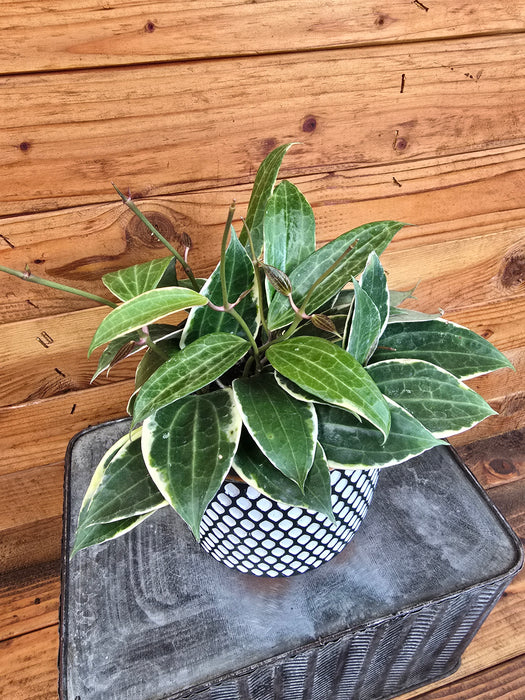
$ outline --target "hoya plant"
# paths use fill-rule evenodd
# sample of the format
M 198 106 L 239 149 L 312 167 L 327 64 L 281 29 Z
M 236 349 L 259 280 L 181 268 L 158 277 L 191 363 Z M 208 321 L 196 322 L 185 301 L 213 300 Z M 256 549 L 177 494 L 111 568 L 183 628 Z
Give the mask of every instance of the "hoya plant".
M 117 301 L 90 296 L 113 307 L 95 333 L 89 353 L 103 347 L 95 377 L 125 357 L 142 352 L 136 371 L 135 390 L 128 404 L 131 430 L 111 447 L 98 465 L 82 504 L 73 552 L 114 538 L 134 528 L 160 508 L 170 505 L 185 520 L 198 541 L 202 515 L 226 478 L 240 479 L 282 504 L 308 508 L 331 517 L 330 469 L 361 470 L 395 465 L 442 443 L 444 438 L 468 429 L 495 411 L 463 381 L 511 364 L 498 350 L 476 333 L 440 317 L 403 309 L 400 305 L 412 293 L 389 290 L 379 256 L 404 224 L 393 221 L 366 223 L 316 249 L 313 209 L 295 185 L 285 180 L 276 185 L 280 164 L 291 143 L 273 150 L 259 168 L 240 235 L 233 228 L 234 206 L 230 207 L 222 240 L 220 260 L 208 279 L 197 279 L 187 260 L 192 241 L 183 235 L 184 255 L 163 238 L 131 200 L 116 189 L 124 202 L 168 248 L 171 255 L 104 275 L 103 282 Z M 161 321 L 184 309 L 189 313 L 179 325 Z M 32 275 L 0 268 L 35 282 L 49 283 Z

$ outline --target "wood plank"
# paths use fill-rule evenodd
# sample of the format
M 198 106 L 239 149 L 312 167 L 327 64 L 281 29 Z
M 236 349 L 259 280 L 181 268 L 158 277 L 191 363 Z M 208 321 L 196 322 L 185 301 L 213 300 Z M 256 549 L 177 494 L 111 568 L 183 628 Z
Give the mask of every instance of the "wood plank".
M 457 451 L 462 459 L 485 489 L 525 478 L 525 426 L 519 430 L 510 431 L 504 434 L 480 440 L 458 447 Z
M 0 476 L 0 491 L 3 495 L 3 505 L 0 515 L 0 533 L 41 520 L 46 520 L 62 513 L 63 501 L 63 488 L 64 468 L 63 463 L 56 463 Z M 0 571 L 6 570 L 2 564 Z
M 112 199 L 110 180 L 136 193 L 152 196 L 250 181 L 260 160 L 275 144 L 298 139 L 303 142 L 287 160 L 286 175 L 351 168 L 378 163 L 401 162 L 522 144 L 525 121 L 525 41 L 521 34 L 418 43 L 416 51 L 407 51 L 406 45 L 347 49 L 283 55 L 91 70 L 78 73 L 74 87 L 67 72 L 0 78 L 0 118 L 4 126 L 0 139 L 0 188 L 3 214 L 46 210 Z M 401 75 L 405 75 L 407 88 L 400 93 Z
M 62 519 L 61 514 L 44 520 L 38 520 L 3 531 L 0 537 L 0 558 L 3 572 L 12 572 L 16 570 L 48 563 L 60 557 L 61 547 Z
M 18 569 L 14 571 L 0 574 L 0 642 L 39 629 L 57 624 L 60 592 L 60 564 L 58 560 L 41 564 L 32 568 Z
M 109 385 L 68 393 L 62 395 L 11 407 L 0 408 L 0 451 L 2 458 L 0 465 L 0 474 L 7 474 L 57 462 L 63 460 L 68 441 L 79 431 L 89 426 L 126 415 L 126 406 L 134 385 L 132 381 L 125 381 Z
M 390 0 L 387 11 L 382 11 L 374 1 L 366 0 L 356 5 L 335 0 L 327 4 L 318 0 L 284 0 L 249 3 L 242 0 L 216 0 L 212 3 L 190 0 L 143 2 L 138 5 L 128 0 L 113 5 L 96 3 L 92 0 L 53 0 L 44 6 L 37 3 L 22 7 L 13 0 L 6 0 L 0 26 L 4 38 L 0 52 L 0 72 L 7 73 L 118 65 L 224 56 L 298 51 L 340 46 L 357 46 L 365 44 L 427 39 L 522 31 L 525 20 L 525 5 L 522 0 L 516 0 L 511 7 L 503 0 L 495 0 L 490 7 L 473 1 L 454 2 L 445 0 L 433 5 L 430 11 L 402 0 Z M 213 27 L 213 31 L 202 31 L 206 27 Z
M 3 343 L 0 349 L 0 407 L 30 402 L 46 397 L 59 395 L 119 381 L 133 379 L 136 366 L 143 353 L 138 354 L 117 364 L 108 376 L 104 372 L 91 384 L 91 378 L 96 370 L 101 352 L 97 351 L 88 360 L 87 351 L 96 328 L 110 309 L 105 306 L 71 313 L 7 324 L 2 327 Z M 170 322 L 182 316 L 170 317 Z
M 0 698 L 7 700 L 49 700 L 57 697 L 58 671 L 57 664 L 59 640 L 58 633 L 58 626 L 54 625 L 10 640 L 0 642 Z
M 521 282 L 522 271 L 518 269 L 513 273 L 516 258 L 521 268 L 522 260 L 525 228 L 518 228 L 509 231 L 483 235 L 477 237 L 422 245 L 410 250 L 389 249 L 382 255 L 382 261 L 389 274 L 389 283 L 392 289 L 402 288 L 411 279 L 413 287 L 417 284 L 415 295 L 418 299 L 407 301 L 405 306 L 433 312 L 443 308 L 446 318 L 455 319 L 463 318 L 460 310 L 473 317 L 475 325 L 487 336 L 494 340 L 495 329 L 506 322 L 507 328 L 502 331 L 505 336 L 512 335 L 508 347 L 514 347 L 523 340 L 523 327 L 516 323 L 512 311 L 513 304 L 518 300 L 518 306 L 525 298 L 525 290 Z M 513 275 L 513 282 L 506 288 L 501 280 L 507 280 L 507 275 Z M 504 317 L 498 320 L 497 311 L 505 307 L 509 301 Z M 496 313 L 490 319 L 491 310 Z M 473 313 L 472 307 L 478 307 Z
M 420 700 L 471 700 L 475 698 L 479 700 L 523 700 L 524 696 L 523 689 L 523 679 L 525 668 L 525 654 L 488 669 L 477 673 L 433 691 L 423 693 L 416 696 Z
M 413 223 L 397 235 L 389 251 L 400 253 L 391 266 L 399 284 L 412 285 L 422 277 L 421 270 L 432 279 L 433 264 L 436 259 L 441 261 L 440 271 L 447 274 L 447 285 L 461 284 L 462 297 L 468 303 L 484 301 L 488 292 L 490 301 L 511 298 L 524 292 L 521 282 L 524 208 L 522 195 L 525 147 L 511 147 L 473 155 L 432 158 L 422 161 L 297 177 L 295 181 L 312 203 L 316 217 L 319 243 L 323 243 L 351 228 L 370 220 L 393 219 Z M 0 219 L 0 263 L 23 271 L 27 263 L 35 274 L 101 295 L 109 296 L 99 279 L 108 271 L 164 255 L 165 250 L 121 203 L 113 203 Z M 239 216 L 245 213 L 250 186 L 241 186 L 137 201 L 165 235 L 177 245 L 177 236 L 184 231 L 194 240 L 190 260 L 198 274 L 209 274 L 217 260 L 225 216 L 231 199 L 236 198 Z M 85 299 L 2 275 L 0 321 L 6 322 L 52 315 L 94 306 Z M 468 270 L 479 296 L 471 298 L 475 291 L 463 283 L 464 267 L 473 254 L 477 258 Z M 401 252 L 424 245 L 435 246 L 406 261 Z M 464 261 L 455 252 L 456 240 L 463 247 Z M 427 298 L 435 305 L 436 291 L 429 287 Z M 425 294 L 425 285 L 417 294 Z
M 98 363 L 99 351 L 88 360 L 87 349 L 97 326 L 108 311 L 105 306 L 69 313 L 4 324 L 2 331 L 3 342 L 0 348 L 0 406 L 14 405 L 78 390 L 88 389 Z M 469 281 L 471 265 L 483 271 L 483 264 L 475 265 L 479 239 L 473 239 L 473 245 L 468 256 L 460 261 L 466 265 L 462 279 L 456 270 L 454 285 L 443 270 L 443 288 L 439 278 L 429 271 L 417 289 L 418 300 L 410 305 L 416 308 L 437 311 L 436 300 L 440 294 L 444 301 L 460 297 L 465 285 L 473 291 L 474 305 L 446 315 L 448 319 L 466 326 L 487 338 L 502 351 L 509 352 L 525 345 L 525 327 L 516 323 L 516 316 L 525 315 L 525 293 L 493 303 L 489 303 L 495 294 L 490 278 L 490 268 L 484 280 Z M 95 382 L 95 386 L 133 378 L 139 354 L 117 365 L 108 376 L 100 375 Z M 519 382 L 520 375 L 507 370 L 498 374 L 498 386 L 504 380 L 508 385 L 505 393 L 515 393 L 519 387 L 525 391 L 525 384 Z M 400 258 L 405 275 L 409 274 L 410 261 L 414 260 L 414 266 L 422 257 L 426 259 L 420 248 L 404 251 Z M 415 273 L 411 279 L 397 278 L 398 286 L 393 278 L 392 286 L 403 288 L 414 286 Z M 387 269 L 395 270 L 395 261 L 391 266 L 392 255 L 387 252 L 382 256 Z M 487 290 L 484 306 L 479 305 L 479 288 Z M 436 267 L 441 267 L 437 255 L 432 258 Z M 179 315 L 170 320 L 175 322 L 184 316 Z M 501 397 L 504 392 L 500 391 L 495 395 Z M 483 260 L 487 253 L 482 249 Z M 390 276 L 396 278 L 397 271 Z

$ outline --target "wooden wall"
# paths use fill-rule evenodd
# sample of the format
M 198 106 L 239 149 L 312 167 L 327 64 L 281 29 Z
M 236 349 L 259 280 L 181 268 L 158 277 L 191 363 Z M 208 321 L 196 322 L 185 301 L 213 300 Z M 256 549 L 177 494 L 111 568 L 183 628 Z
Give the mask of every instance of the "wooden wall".
M 516 368 L 470 382 L 500 413 L 455 441 L 458 445 L 523 427 L 525 410 L 525 0 L 421 0 L 143 0 L 50 0 L 44 4 L 3 0 L 0 25 L 0 263 L 71 285 L 104 295 L 100 274 L 165 253 L 115 196 L 111 180 L 130 193 L 173 242 L 183 230 L 193 238 L 192 264 L 198 273 L 209 273 L 215 262 L 228 205 L 234 196 L 243 214 L 257 165 L 276 144 L 299 141 L 285 159 L 283 175 L 295 181 L 313 204 L 321 242 L 364 222 L 389 217 L 415 224 L 402 230 L 383 258 L 393 288 L 409 288 L 419 282 L 415 307 L 428 312 L 443 308 L 447 317 L 480 332 L 510 357 Z M 107 310 L 88 301 L 4 276 L 0 276 L 0 567 L 1 573 L 0 646 L 5 652 L 6 699 L 54 697 L 58 575 L 61 529 L 63 457 L 69 438 L 88 425 L 123 415 L 133 376 L 133 362 L 121 363 L 109 377 L 89 383 L 98 359 L 85 356 L 94 329 Z

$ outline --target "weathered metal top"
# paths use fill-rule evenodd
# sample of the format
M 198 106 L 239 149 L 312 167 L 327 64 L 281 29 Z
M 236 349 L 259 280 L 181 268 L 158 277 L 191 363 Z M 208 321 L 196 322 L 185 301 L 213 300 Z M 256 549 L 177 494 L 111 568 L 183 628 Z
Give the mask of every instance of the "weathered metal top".
M 409 462 L 383 471 L 368 516 L 355 537 L 342 553 L 316 570 L 286 579 L 263 579 L 231 570 L 213 560 L 194 541 L 186 526 L 171 509 L 165 507 L 126 536 L 97 547 L 81 551 L 65 568 L 63 611 L 62 673 L 64 698 L 113 698 L 109 688 L 127 683 L 130 698 L 147 687 L 149 699 L 165 697 L 167 687 L 173 693 L 321 639 L 398 614 L 511 574 L 521 563 L 521 552 L 516 538 L 469 473 L 448 448 L 437 448 Z M 117 422 L 81 433 L 71 444 L 66 496 L 65 546 L 68 550 L 80 503 L 94 467 L 106 448 L 127 429 L 127 422 Z

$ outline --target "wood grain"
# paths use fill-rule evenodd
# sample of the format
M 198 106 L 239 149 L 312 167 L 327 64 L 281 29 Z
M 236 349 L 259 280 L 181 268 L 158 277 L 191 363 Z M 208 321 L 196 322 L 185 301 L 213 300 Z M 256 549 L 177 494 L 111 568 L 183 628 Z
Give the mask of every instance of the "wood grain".
M 374 164 L 396 163 L 522 144 L 525 121 L 525 41 L 522 34 L 418 43 L 416 51 L 407 51 L 405 46 L 369 47 L 284 55 L 82 71 L 72 76 L 66 72 L 17 75 L 15 91 L 12 77 L 0 78 L 0 119 L 4 126 L 0 139 L 0 175 L 1 209 L 4 214 L 37 211 L 111 200 L 111 179 L 136 194 L 155 196 L 250 181 L 261 158 L 280 142 L 302 141 L 287 161 L 285 175 L 353 168 Z M 402 74 L 411 88 L 399 92 Z
M 523 294 L 524 232 L 525 208 L 523 202 L 525 148 L 513 147 L 462 157 L 432 158 L 416 162 L 310 175 L 293 179 L 312 203 L 317 221 L 318 242 L 324 243 L 347 230 L 370 220 L 391 219 L 412 223 L 395 237 L 387 255 L 398 253 L 390 259 L 391 284 L 413 286 L 420 278 L 426 282 L 418 290 L 419 301 L 444 304 L 453 309 L 461 305 L 514 298 Z M 34 274 L 109 297 L 99 278 L 106 272 L 164 255 L 165 250 L 122 204 L 117 203 L 0 219 L 0 263 L 23 271 L 27 263 Z M 197 273 L 207 275 L 216 264 L 225 215 L 232 198 L 236 198 L 238 215 L 246 213 L 249 185 L 137 201 L 139 205 L 174 244 L 183 231 L 190 235 L 194 244 L 189 258 Z M 0 321 L 7 322 L 73 311 L 94 305 L 85 299 L 2 275 Z M 445 277 L 436 293 L 440 274 Z M 395 176 L 402 187 L 392 184 Z
M 54 625 L 58 622 L 58 613 L 60 590 L 60 561 L 51 561 L 35 567 L 21 569 L 0 575 L 0 640 L 6 640 L 35 630 Z
M 192 0 L 163 1 L 136 3 L 127 0 L 111 3 L 97 3 L 92 0 L 53 0 L 44 6 L 38 3 L 23 8 L 13 0 L 7 0 L 3 5 L 0 29 L 4 38 L 0 50 L 0 72 L 7 73 L 93 67 L 238 55 L 299 51 L 339 46 L 358 46 L 362 44 L 408 41 L 456 36 L 476 35 L 482 26 L 487 33 L 504 33 L 522 31 L 525 23 L 525 4 L 520 0 L 510 5 L 502 0 L 493 1 L 490 7 L 471 1 L 456 2 L 445 0 L 433 5 L 430 12 L 402 0 L 390 0 L 385 10 L 370 0 L 356 4 L 335 0 L 329 3 L 318 0 L 277 0 L 252 3 L 244 1 L 216 0 L 212 3 Z
M 58 649 L 58 626 L 51 626 L 0 643 L 0 676 L 1 680 L 0 695 L 1 700 L 49 700 L 57 697 L 58 671 L 57 667 Z
M 71 313 L 24 321 L 2 326 L 3 344 L 0 348 L 0 407 L 32 402 L 42 398 L 64 394 L 71 394 L 71 405 L 75 402 L 73 397 L 76 391 L 134 378 L 135 368 L 143 353 L 138 354 L 115 365 L 109 375 L 103 373 L 91 384 L 92 377 L 97 368 L 100 352 L 96 352 L 88 360 L 87 351 L 97 326 L 109 310 L 105 306 Z
M 485 489 L 525 478 L 525 426 L 524 428 L 470 443 L 457 448 L 459 455 Z
M 126 415 L 126 404 L 133 390 L 134 383 L 129 380 L 109 385 L 65 394 L 20 405 L 0 408 L 0 451 L 2 458 L 0 465 L 0 474 L 9 474 L 14 472 L 54 463 L 63 460 L 68 441 L 79 431 L 89 426 Z
M 16 571 L 22 568 L 43 565 L 55 560 L 60 556 L 61 546 L 62 518 L 60 514 L 44 520 L 35 520 L 24 525 L 19 525 L 7 530 L 3 531 L 0 540 L 0 559 L 3 573 Z
M 470 700 L 474 697 L 480 700 L 523 700 L 524 696 L 523 685 L 523 675 L 525 667 L 525 656 L 520 656 L 496 666 L 476 673 L 466 678 L 450 684 L 436 690 L 416 696 L 420 700 Z

